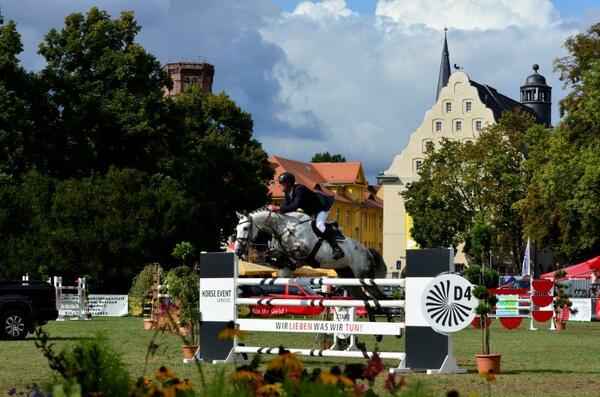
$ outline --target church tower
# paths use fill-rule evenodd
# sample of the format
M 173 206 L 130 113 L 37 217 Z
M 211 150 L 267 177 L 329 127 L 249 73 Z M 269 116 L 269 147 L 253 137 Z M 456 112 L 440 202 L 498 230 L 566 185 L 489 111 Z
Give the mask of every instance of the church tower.
M 538 73 L 539 65 L 535 64 L 532 67 L 535 73 L 528 76 L 524 85 L 520 87 L 521 99 L 521 103 L 534 111 L 538 117 L 539 121 L 543 123 L 547 127 L 551 126 L 551 95 L 552 87 L 547 85 L 545 77 Z
M 447 85 L 451 73 L 448 48 L 447 41 L 447 28 L 444 28 L 444 42 L 442 52 L 439 74 L 438 79 L 438 84 L 437 88 L 436 101 L 438 100 L 441 90 Z

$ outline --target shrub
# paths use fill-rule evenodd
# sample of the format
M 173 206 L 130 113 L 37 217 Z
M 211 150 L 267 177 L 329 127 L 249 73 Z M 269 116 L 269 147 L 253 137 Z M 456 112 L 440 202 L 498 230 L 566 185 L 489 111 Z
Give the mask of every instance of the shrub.
M 158 271 L 162 273 L 162 269 L 158 263 L 153 264 L 148 264 L 134 277 L 131 288 L 129 292 L 130 310 L 129 308 L 131 314 L 136 316 L 142 314 L 144 301 L 151 293 L 151 289 L 156 272 Z

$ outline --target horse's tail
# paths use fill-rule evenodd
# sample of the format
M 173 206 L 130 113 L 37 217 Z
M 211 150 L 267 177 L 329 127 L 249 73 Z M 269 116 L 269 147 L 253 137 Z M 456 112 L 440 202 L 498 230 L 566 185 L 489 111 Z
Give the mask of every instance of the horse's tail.
M 372 260 L 373 278 L 387 278 L 387 267 L 380 253 L 372 248 L 368 248 L 371 255 Z

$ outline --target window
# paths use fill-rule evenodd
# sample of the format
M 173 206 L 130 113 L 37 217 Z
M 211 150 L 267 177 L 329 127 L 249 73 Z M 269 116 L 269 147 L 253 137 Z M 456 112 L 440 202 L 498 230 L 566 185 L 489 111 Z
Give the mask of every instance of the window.
M 456 121 L 456 131 L 461 131 L 462 129 L 462 122 L 460 121 Z
M 482 123 L 480 120 L 477 120 L 475 123 L 475 127 L 476 131 L 481 131 Z
M 185 86 L 189 86 L 190 84 L 190 79 L 187 75 L 184 79 L 184 82 Z
M 472 103 L 469 101 L 468 100 L 465 104 L 465 108 L 466 112 L 471 112 L 472 108 Z
M 435 124 L 435 130 L 436 132 L 440 132 L 442 129 L 442 122 L 440 121 L 436 121 Z
M 350 225 L 350 212 L 348 209 L 346 212 L 346 225 Z
M 452 108 L 452 106 L 451 102 L 446 102 L 445 104 L 446 112 L 451 112 Z
M 337 208 L 335 214 L 336 214 L 335 217 L 335 221 L 339 222 L 340 220 L 340 210 L 341 209 Z
M 415 169 L 416 171 L 420 171 L 422 167 L 422 160 L 415 160 Z

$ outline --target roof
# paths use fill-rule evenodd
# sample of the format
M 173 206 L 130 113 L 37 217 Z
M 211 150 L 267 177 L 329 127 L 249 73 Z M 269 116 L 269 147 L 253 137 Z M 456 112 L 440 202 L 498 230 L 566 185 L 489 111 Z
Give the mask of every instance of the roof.
M 321 176 L 326 182 L 324 183 L 364 183 L 364 181 L 359 181 L 361 168 L 361 163 L 357 161 L 358 162 L 350 162 L 332 163 L 328 162 L 318 163 L 309 163 Z
M 470 84 L 476 88 L 480 99 L 483 102 L 485 106 L 492 110 L 495 120 L 498 121 L 504 111 L 516 108 L 519 108 L 534 116 L 539 122 L 542 122 L 534 111 L 528 107 L 513 99 L 498 92 L 495 88 L 488 85 L 478 83 L 470 79 Z
M 322 192 L 327 195 L 334 196 L 336 201 L 348 203 L 353 203 L 350 199 L 342 195 L 333 192 L 329 187 L 332 184 L 345 184 L 366 183 L 362 169 L 361 162 L 321 163 L 308 163 L 287 159 L 279 156 L 271 155 L 268 160 L 275 171 L 274 180 L 268 187 L 272 197 L 283 197 L 284 194 L 280 186 L 275 182 L 280 174 L 284 172 L 291 172 L 296 178 L 296 182 L 304 185 L 313 190 Z M 383 208 L 383 201 L 367 189 L 363 197 L 363 205 L 375 208 Z
M 444 32 L 444 41 L 438 79 L 438 83 L 436 97 L 436 102 L 439 97 L 439 95 L 443 87 L 445 87 L 448 83 L 451 72 L 450 68 L 449 53 L 448 49 L 446 33 L 447 29 L 445 27 Z
M 590 278 L 591 273 L 593 268 L 600 268 L 600 256 L 599 256 L 578 264 L 567 267 L 563 269 L 567 272 L 566 278 L 570 279 L 573 278 L 582 278 L 586 279 Z M 542 279 L 550 279 L 554 277 L 554 271 L 540 275 Z

